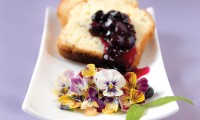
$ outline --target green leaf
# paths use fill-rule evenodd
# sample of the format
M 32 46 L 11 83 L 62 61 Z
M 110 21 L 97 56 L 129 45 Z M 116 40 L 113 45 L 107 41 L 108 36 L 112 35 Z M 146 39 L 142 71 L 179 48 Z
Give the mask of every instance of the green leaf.
M 190 100 L 183 97 L 177 96 L 168 96 L 166 97 L 160 98 L 151 102 L 144 105 L 144 107 L 148 108 L 160 106 L 171 102 L 179 100 L 184 101 L 193 105 L 193 102 Z
M 126 120 L 139 120 L 142 116 L 146 108 L 144 106 L 137 104 L 132 105 L 130 108 L 129 108 L 127 113 Z
M 193 102 L 190 100 L 186 98 L 178 96 L 168 96 L 166 97 L 160 98 L 144 105 L 136 104 L 132 105 L 129 109 L 127 113 L 126 120 L 138 120 L 140 119 L 147 108 L 155 107 L 164 105 L 171 102 L 179 100 L 189 103 L 193 105 Z

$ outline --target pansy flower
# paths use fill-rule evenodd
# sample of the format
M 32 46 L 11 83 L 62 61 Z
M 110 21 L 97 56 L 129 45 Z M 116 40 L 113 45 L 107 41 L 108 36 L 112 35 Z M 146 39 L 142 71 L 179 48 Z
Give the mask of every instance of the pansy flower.
M 106 104 L 105 109 L 102 110 L 103 113 L 108 114 L 113 113 L 118 111 L 119 107 L 119 105 L 118 98 L 116 98 L 112 101 L 114 102 L 108 103 Z
M 89 99 L 84 101 L 83 102 L 81 105 L 81 109 L 84 109 L 85 110 L 85 114 L 88 116 L 95 116 L 97 113 L 97 108 L 99 107 L 96 101 L 91 101 L 93 100 Z
M 140 91 L 135 89 L 131 89 L 130 92 L 130 94 L 123 94 L 123 95 L 119 97 L 119 100 L 121 108 L 123 111 L 127 111 L 132 104 L 140 103 L 144 101 L 145 99 L 145 95 Z
M 82 78 L 86 79 L 88 84 L 88 86 L 95 86 L 95 84 L 93 78 L 97 70 L 94 64 L 88 64 L 85 69 L 82 70 L 80 74 Z
M 81 102 L 74 100 L 69 96 L 67 95 L 64 95 L 60 96 L 58 100 L 61 104 L 61 109 L 68 110 L 72 110 L 81 106 Z
M 135 73 L 133 72 L 129 72 L 124 75 L 124 76 L 126 80 L 126 85 L 122 88 L 125 93 L 125 94 L 129 94 L 131 89 L 136 89 L 144 93 L 147 91 L 149 86 L 148 87 L 148 82 L 146 78 L 141 78 L 138 80 L 137 81 L 137 77 Z
M 119 96 L 123 94 L 123 91 L 121 89 L 126 83 L 126 82 L 125 78 L 121 75 L 121 73 L 113 69 L 103 69 L 97 72 L 96 73 L 94 77 L 94 79 L 96 82 L 97 88 L 101 90 L 103 90 L 103 95 L 106 96 L 111 97 L 115 96 Z
M 89 87 L 88 90 L 88 98 L 92 100 L 92 101 L 96 101 L 98 103 L 99 107 L 97 109 L 98 112 L 102 112 L 102 109 L 104 109 L 106 104 L 107 103 L 111 102 L 115 99 L 113 97 L 109 97 L 103 96 L 101 91 L 99 91 L 94 87 Z
M 70 88 L 71 92 L 73 92 L 79 95 L 85 95 L 86 92 L 88 87 L 87 83 L 85 79 L 80 77 L 81 76 L 77 76 L 71 79 L 71 84 Z
M 129 72 L 124 75 L 124 76 L 126 80 L 126 85 L 121 89 L 123 90 L 125 94 L 119 97 L 120 105 L 123 111 L 127 111 L 130 106 L 130 105 L 143 102 L 145 100 L 145 96 L 144 94 L 148 89 L 149 85 L 148 87 L 148 82 L 146 78 L 141 78 L 138 80 L 137 81 L 137 77 L 135 73 L 133 72 Z
M 81 73 L 83 77 L 89 78 L 94 76 L 96 72 L 96 69 L 94 64 L 88 64 L 85 69 L 82 70 Z
M 68 90 L 70 87 L 70 83 L 71 79 L 74 75 L 74 72 L 71 70 L 66 70 L 65 72 L 57 77 L 54 82 L 55 82 L 55 84 L 57 91 L 56 89 L 55 93 L 60 96 L 61 95 L 67 94 Z

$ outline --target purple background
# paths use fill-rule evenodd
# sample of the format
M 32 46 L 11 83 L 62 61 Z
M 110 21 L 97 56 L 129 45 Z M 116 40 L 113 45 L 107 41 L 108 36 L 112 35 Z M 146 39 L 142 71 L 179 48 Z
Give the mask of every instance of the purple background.
M 59 2 L 59 0 L 0 0 L 0 120 L 34 120 L 35 118 L 23 112 L 21 108 L 36 62 L 39 50 L 41 40 L 44 21 L 45 9 L 48 6 L 55 8 Z M 155 10 L 157 27 L 164 61 L 169 80 L 175 95 L 184 96 L 191 99 L 196 104 L 193 106 L 182 102 L 178 102 L 180 109 L 178 113 L 170 117 L 166 118 L 166 120 L 180 120 L 178 119 L 187 120 L 195 120 L 200 119 L 200 114 L 198 114 L 200 107 L 200 69 L 200 16 L 200 0 L 140 0 L 140 5 L 144 8 L 149 6 L 153 6 Z

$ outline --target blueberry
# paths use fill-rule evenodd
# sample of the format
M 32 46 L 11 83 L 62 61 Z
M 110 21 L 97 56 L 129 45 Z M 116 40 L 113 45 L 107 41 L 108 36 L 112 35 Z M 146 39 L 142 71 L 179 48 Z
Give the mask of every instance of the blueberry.
M 118 11 L 112 10 L 107 13 L 107 14 L 109 17 L 113 17 L 117 12 Z
M 114 59 L 121 55 L 122 54 L 124 53 L 120 51 L 119 52 L 118 48 L 114 47 L 116 48 L 112 47 L 110 47 L 107 51 L 107 52 L 110 58 L 111 57 L 113 59 Z
M 136 33 L 134 29 L 134 26 L 130 24 L 127 25 L 128 31 L 133 31 L 131 32 L 135 34 Z
M 101 10 L 97 11 L 92 17 L 92 21 L 95 22 L 99 22 L 103 19 L 104 15 L 103 11 Z
M 114 34 L 113 36 L 112 34 L 110 41 L 111 45 L 119 48 L 122 46 L 123 46 L 124 40 L 122 36 Z
M 125 40 L 124 44 L 124 48 L 128 50 L 132 48 L 135 43 L 136 40 L 134 36 L 132 35 L 128 36 L 126 36 L 124 42 Z
M 154 94 L 154 91 L 152 87 L 150 85 L 148 89 L 145 93 L 145 99 L 151 98 Z
M 127 53 L 134 47 L 136 39 L 135 34 L 134 26 L 130 24 L 130 20 L 128 16 L 125 14 L 118 11 L 112 10 L 105 14 L 104 14 L 102 10 L 98 10 L 92 17 L 92 21 L 94 21 L 90 24 L 89 31 L 93 36 L 99 37 L 104 40 L 105 40 L 106 49 L 102 60 L 107 62 L 105 64 L 112 68 L 119 70 L 117 69 L 122 69 L 121 65 L 122 66 L 124 66 L 128 67 L 130 63 L 124 61 L 132 61 L 133 57 L 129 57 L 128 53 L 124 56 L 122 55 L 126 52 Z M 135 51 L 130 51 L 130 53 L 131 53 Z M 127 68 L 123 68 L 124 71 Z M 123 61 L 122 62 L 117 62 L 119 61 Z M 122 63 L 123 65 L 120 64 Z
M 89 29 L 90 33 L 94 36 L 100 36 L 103 31 L 103 28 L 101 24 L 96 22 L 94 22 L 90 25 Z
M 112 10 L 107 13 L 110 18 L 115 19 L 119 21 L 123 21 L 124 17 L 124 14 L 121 13 L 117 11 Z
M 128 28 L 126 24 L 125 26 L 125 24 L 121 22 L 117 22 L 115 27 L 115 31 L 117 34 L 121 34 L 122 35 L 128 32 Z
M 129 17 L 125 14 L 123 14 L 122 17 L 123 20 L 121 20 L 125 23 L 129 23 L 130 22 Z

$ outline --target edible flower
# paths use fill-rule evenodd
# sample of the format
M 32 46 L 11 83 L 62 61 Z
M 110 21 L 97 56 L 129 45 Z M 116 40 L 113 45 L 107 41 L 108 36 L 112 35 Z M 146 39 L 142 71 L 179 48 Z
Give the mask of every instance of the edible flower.
M 137 77 L 135 73 L 133 72 L 129 72 L 124 75 L 124 76 L 126 80 L 126 85 L 121 89 L 123 90 L 125 94 L 129 94 L 131 89 L 136 89 L 144 93 L 148 90 L 149 86 L 148 85 L 148 80 L 145 78 L 140 78 L 137 82 Z
M 145 95 L 140 91 L 135 89 L 131 89 L 130 94 L 123 94 L 123 95 L 119 97 L 119 101 L 122 111 L 127 111 L 132 104 L 140 103 L 144 101 L 145 99 Z
M 104 109 L 106 105 L 106 103 L 107 103 L 111 102 L 115 99 L 111 97 L 107 97 L 102 95 L 102 91 L 98 91 L 95 87 L 89 87 L 88 90 L 88 95 L 89 99 L 93 100 L 91 101 L 96 101 L 99 106 L 97 109 L 98 112 L 102 112 L 102 109 Z
M 106 114 L 110 114 L 118 111 L 119 107 L 119 105 L 118 98 L 116 98 L 112 101 L 114 102 L 108 103 L 106 104 L 105 109 L 102 110 L 102 112 Z
M 97 88 L 101 90 L 104 90 L 103 93 L 104 96 L 110 96 L 108 97 L 116 96 L 120 96 L 124 93 L 123 92 L 120 88 L 121 88 L 126 84 L 126 80 L 125 79 L 121 74 L 121 73 L 113 69 L 103 69 L 97 72 L 96 73 L 94 77 L 94 79 L 96 82 Z
M 126 85 L 121 89 L 126 93 L 119 97 L 119 99 L 120 105 L 123 111 L 127 111 L 132 104 L 140 103 L 144 101 L 145 100 L 145 96 L 144 94 L 148 89 L 149 88 L 147 79 L 145 78 L 141 78 L 138 80 L 137 81 L 137 77 L 135 73 L 133 72 L 129 72 L 124 75 L 124 76 L 126 80 Z
M 72 110 L 81 106 L 81 102 L 78 102 L 72 99 L 70 96 L 66 95 L 61 95 L 63 96 L 60 96 L 58 100 L 61 104 L 61 109 L 70 110 Z
M 94 76 L 96 72 L 96 69 L 94 64 L 88 64 L 85 69 L 84 68 L 81 72 L 82 76 L 89 78 Z
M 71 70 L 66 70 L 65 72 L 57 77 L 54 82 L 56 87 L 57 87 L 56 91 L 55 92 L 58 96 L 62 95 L 67 94 L 68 90 L 70 87 L 70 83 L 71 79 L 74 75 L 74 72 Z
M 86 80 L 80 77 L 81 76 L 77 76 L 71 79 L 71 87 L 70 88 L 71 92 L 73 92 L 79 95 L 85 95 L 88 87 Z
M 91 101 L 93 100 L 89 99 L 84 101 L 83 102 L 81 105 L 81 109 L 85 109 L 85 114 L 88 116 L 95 116 L 97 113 L 97 109 L 95 109 L 99 107 L 96 101 Z

